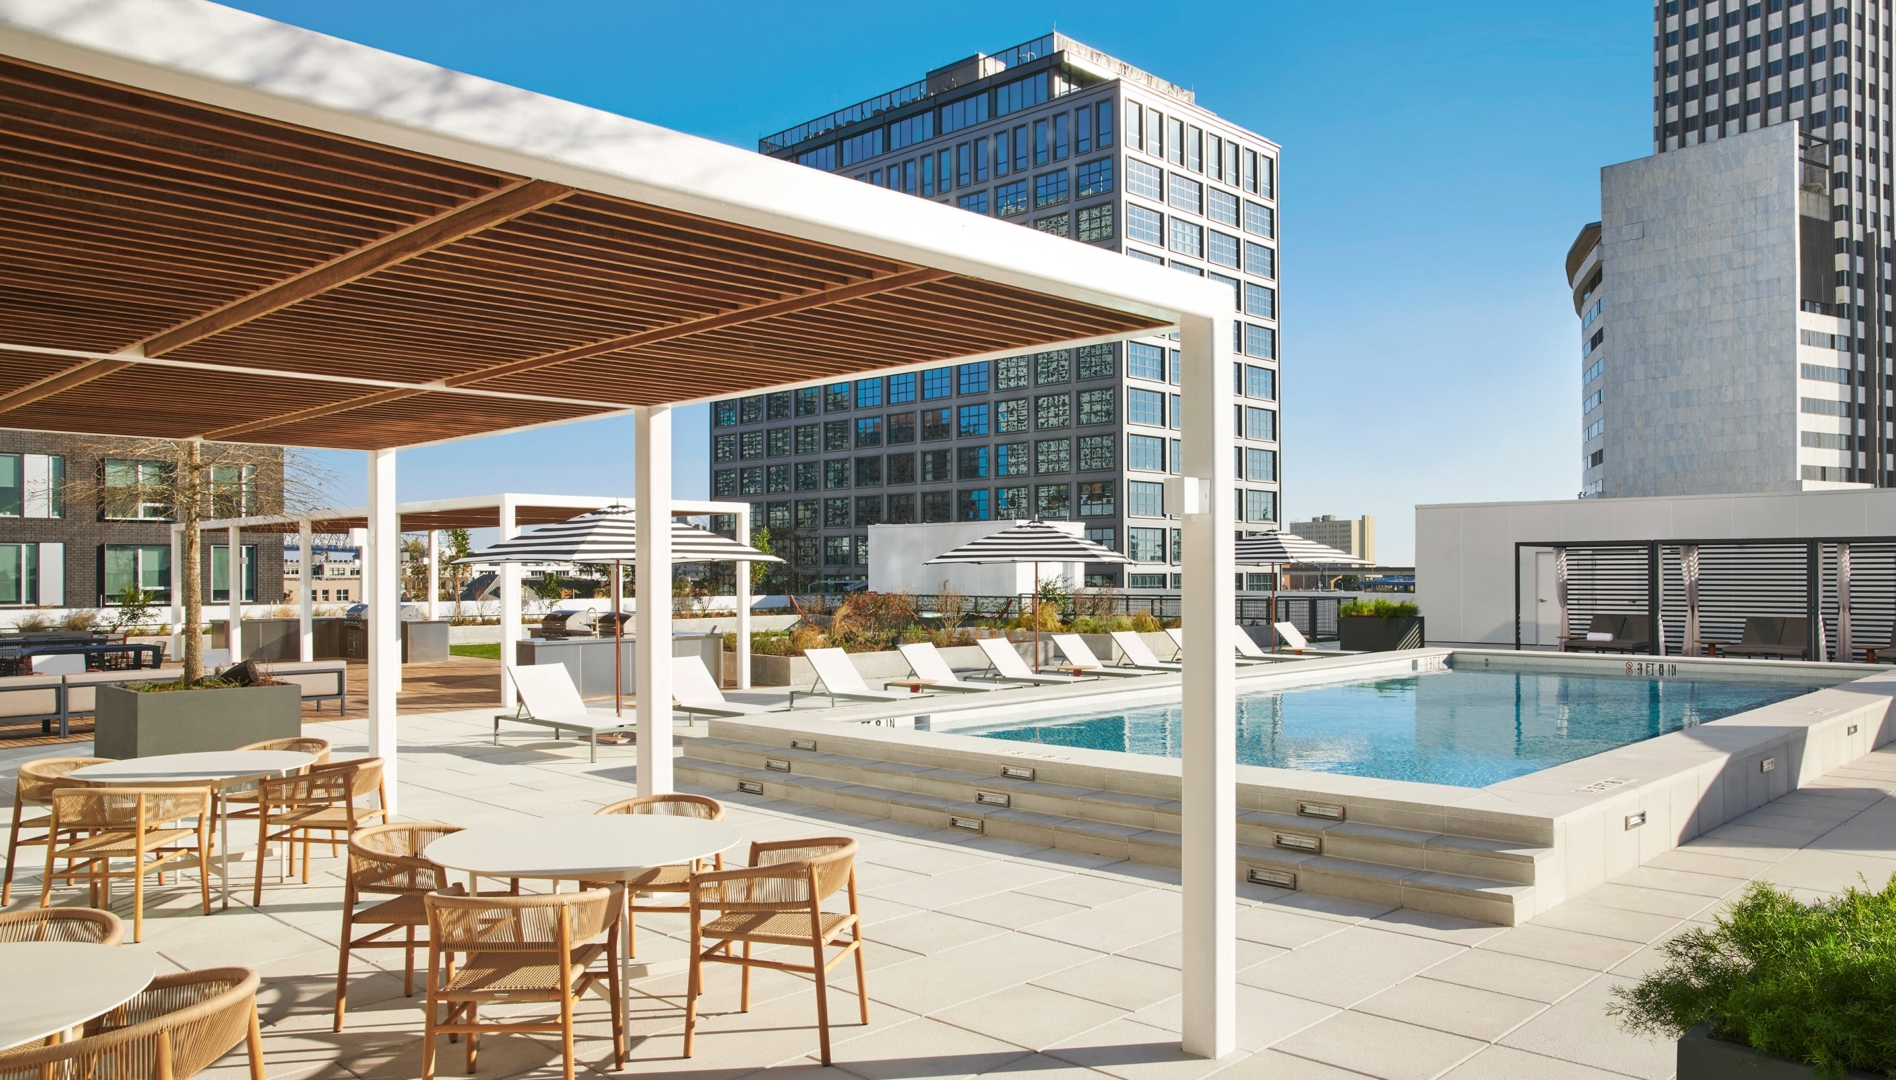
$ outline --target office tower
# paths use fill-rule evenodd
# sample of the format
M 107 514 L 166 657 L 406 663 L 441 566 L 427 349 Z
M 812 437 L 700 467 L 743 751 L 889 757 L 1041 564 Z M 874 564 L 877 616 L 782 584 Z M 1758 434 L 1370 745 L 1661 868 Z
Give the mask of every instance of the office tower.
M 1229 286 L 1239 318 L 1232 352 L 1241 515 L 1250 529 L 1275 528 L 1279 518 L 1278 147 L 1198 106 L 1191 92 L 1055 33 L 990 56 L 977 53 L 907 86 L 760 140 L 764 153 L 1216 280 Z M 869 524 L 1032 517 L 1083 520 L 1089 537 L 1128 554 L 1135 566 L 1089 566 L 1086 583 L 1140 589 L 1173 589 L 1178 583 L 1179 521 L 1164 501 L 1163 479 L 1179 470 L 1179 371 L 1175 339 L 1151 338 L 998 359 L 713 403 L 712 496 L 749 500 L 801 580 L 820 588 L 843 589 L 865 577 Z
M 1293 534 L 1324 545 L 1374 564 L 1376 560 L 1375 539 L 1375 517 L 1370 515 L 1355 519 L 1339 519 L 1332 515 L 1319 515 L 1309 521 L 1291 523 L 1288 527 Z
M 1890 10 L 1888 0 L 1766 0 L 1750 3 L 1667 0 L 1655 7 L 1654 156 L 1602 171 L 1602 221 L 1584 228 L 1569 252 L 1566 267 L 1581 325 L 1582 495 L 1672 495 L 1808 489 L 1847 484 L 1890 486 L 1896 467 L 1889 454 L 1891 193 Z

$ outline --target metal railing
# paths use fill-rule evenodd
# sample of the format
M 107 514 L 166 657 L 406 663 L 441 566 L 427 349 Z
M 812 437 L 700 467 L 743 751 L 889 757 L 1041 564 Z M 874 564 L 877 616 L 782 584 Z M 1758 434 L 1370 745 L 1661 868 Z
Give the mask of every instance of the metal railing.
M 1237 597 L 1237 622 L 1243 625 L 1268 625 L 1274 622 L 1291 622 L 1308 640 L 1335 640 L 1338 634 L 1338 606 L 1356 598 L 1356 593 L 1327 593 L 1316 595 L 1289 594 L 1276 597 L 1276 615 L 1272 614 L 1270 597 Z M 1033 610 L 1033 594 L 1023 593 L 1012 595 L 954 595 L 918 594 L 913 597 L 917 614 L 924 619 L 971 623 L 1012 619 Z M 1057 613 L 1064 624 L 1083 616 L 1104 617 L 1149 615 L 1162 620 L 1179 620 L 1183 611 L 1179 594 L 1116 594 L 1082 595 L 1061 600 Z M 797 608 L 808 613 L 819 610 L 826 614 L 836 598 L 814 595 L 797 597 Z M 1052 601 L 1043 601 L 1043 609 L 1052 608 Z

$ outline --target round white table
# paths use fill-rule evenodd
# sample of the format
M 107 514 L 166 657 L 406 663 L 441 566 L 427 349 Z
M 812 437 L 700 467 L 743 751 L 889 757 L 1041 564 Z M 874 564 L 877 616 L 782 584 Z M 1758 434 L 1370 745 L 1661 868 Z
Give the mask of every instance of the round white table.
M 136 786 L 197 786 L 213 788 L 219 795 L 218 803 L 221 809 L 222 794 L 305 768 L 316 761 L 315 755 L 294 751 L 237 750 L 186 753 L 117 760 L 83 767 L 70 774 L 88 784 Z M 229 849 L 228 822 L 220 809 L 217 815 L 219 830 L 219 870 L 222 887 L 222 906 L 227 909 L 230 895 L 228 872 Z
M 542 818 L 473 826 L 434 840 L 422 852 L 431 862 L 478 877 L 584 881 L 627 881 L 655 867 L 687 863 L 724 852 L 742 841 L 738 830 L 727 824 L 692 817 L 612 814 Z M 619 956 L 623 967 L 621 1007 L 630 1025 L 630 984 L 634 959 L 627 947 Z M 631 897 L 627 894 L 620 918 L 628 918 Z M 621 933 L 620 940 L 629 944 L 629 935 Z
M 0 1051 L 40 1040 L 79 1025 L 120 1006 L 148 987 L 156 968 L 149 951 L 95 944 L 64 942 L 23 942 L 0 944 L 0 1011 Z

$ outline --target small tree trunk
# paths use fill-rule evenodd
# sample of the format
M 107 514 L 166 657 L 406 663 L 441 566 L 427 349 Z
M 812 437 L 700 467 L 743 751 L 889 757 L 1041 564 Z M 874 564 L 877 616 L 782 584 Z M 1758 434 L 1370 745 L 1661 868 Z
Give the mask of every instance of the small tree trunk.
M 184 595 L 183 647 L 184 681 L 195 682 L 203 676 L 203 649 L 200 631 L 202 621 L 201 522 L 201 474 L 203 466 L 201 443 L 189 440 L 184 447 L 182 475 L 179 480 L 174 512 L 182 529 L 181 557 L 183 564 L 179 578 Z

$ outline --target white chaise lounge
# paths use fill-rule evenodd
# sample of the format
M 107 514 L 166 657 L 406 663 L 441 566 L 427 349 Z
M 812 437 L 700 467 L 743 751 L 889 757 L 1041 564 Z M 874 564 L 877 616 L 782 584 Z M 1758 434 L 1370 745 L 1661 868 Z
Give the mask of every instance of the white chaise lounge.
M 1319 650 L 1307 640 L 1292 622 L 1278 622 L 1273 624 L 1280 642 L 1279 650 L 1297 654 L 1308 653 L 1322 653 L 1326 655 L 1358 655 L 1361 651 L 1331 650 Z
M 1152 670 L 1178 672 L 1183 668 L 1180 662 L 1160 660 L 1152 651 L 1141 636 L 1133 631 L 1112 631 L 1108 634 L 1124 655 L 1126 664 L 1133 667 Z
M 1078 634 L 1058 633 L 1050 636 L 1065 657 L 1071 667 L 1076 668 L 1086 674 L 1116 677 L 1133 677 L 1157 673 L 1159 669 L 1141 669 L 1133 667 L 1109 667 L 1102 662 Z
M 833 708 L 839 700 L 849 701 L 890 703 L 904 701 L 920 696 L 909 692 L 877 691 L 867 685 L 845 651 L 839 648 L 805 649 L 805 658 L 809 660 L 815 672 L 815 682 L 811 689 L 799 692 L 804 696 L 824 696 L 829 698 Z M 791 690 L 789 707 L 794 708 L 799 691 Z
M 672 660 L 674 708 L 687 713 L 689 723 L 695 724 L 695 715 L 702 714 L 713 717 L 736 717 L 774 711 L 766 705 L 727 701 L 701 658 L 697 656 L 676 656 Z
M 505 668 L 519 693 L 519 706 L 514 714 L 495 714 L 493 741 L 498 746 L 500 726 L 502 720 L 552 728 L 556 739 L 567 729 L 585 733 L 589 746 L 589 761 L 596 762 L 598 733 L 636 729 L 637 720 L 635 711 L 622 715 L 590 713 L 568 670 L 562 663 L 536 665 L 516 665 Z
M 899 644 L 898 649 L 909 664 L 915 678 L 931 681 L 931 685 L 926 689 L 959 693 L 984 693 L 999 690 L 1002 686 L 991 682 L 981 683 L 962 680 L 951 668 L 931 642 Z
M 1065 684 L 1088 681 L 1093 677 L 1056 672 L 1035 672 L 1030 668 L 1008 640 L 1000 638 L 981 638 L 976 643 L 989 658 L 991 677 L 1003 682 L 1045 685 Z
M 1263 651 L 1250 636 L 1243 626 L 1239 625 L 1234 639 L 1237 656 L 1237 663 L 1241 666 L 1255 666 L 1288 661 L 1292 657 L 1274 656 Z M 1177 648 L 1176 659 L 1182 659 L 1183 647 L 1183 637 L 1181 628 L 1170 628 L 1165 631 Z

